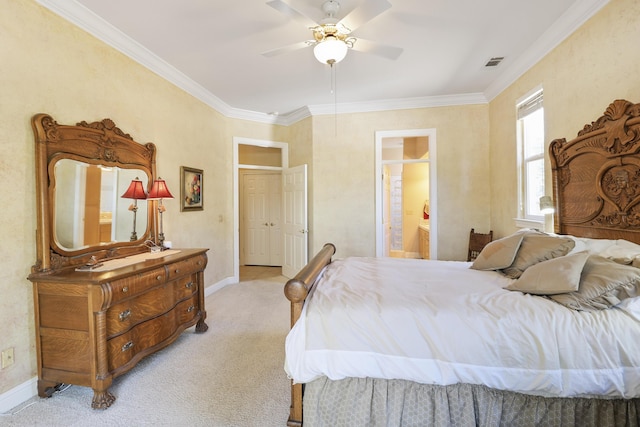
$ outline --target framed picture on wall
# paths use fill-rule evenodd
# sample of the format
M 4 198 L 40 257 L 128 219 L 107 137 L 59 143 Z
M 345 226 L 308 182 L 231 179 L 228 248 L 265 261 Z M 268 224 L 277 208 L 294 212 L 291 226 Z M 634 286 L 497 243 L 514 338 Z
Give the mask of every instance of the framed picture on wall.
M 180 201 L 181 211 L 190 211 L 203 210 L 203 170 L 182 166 L 181 167 L 181 186 L 180 190 L 181 202 Z

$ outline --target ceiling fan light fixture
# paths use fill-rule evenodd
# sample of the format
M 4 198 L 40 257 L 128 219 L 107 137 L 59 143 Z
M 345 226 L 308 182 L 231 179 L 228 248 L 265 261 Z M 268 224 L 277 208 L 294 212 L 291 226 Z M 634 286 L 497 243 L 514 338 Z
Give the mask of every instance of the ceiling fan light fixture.
M 346 57 L 348 46 L 344 41 L 340 40 L 334 36 L 326 36 L 323 41 L 317 43 L 314 49 L 314 55 L 318 61 L 324 64 L 332 65 L 341 61 Z

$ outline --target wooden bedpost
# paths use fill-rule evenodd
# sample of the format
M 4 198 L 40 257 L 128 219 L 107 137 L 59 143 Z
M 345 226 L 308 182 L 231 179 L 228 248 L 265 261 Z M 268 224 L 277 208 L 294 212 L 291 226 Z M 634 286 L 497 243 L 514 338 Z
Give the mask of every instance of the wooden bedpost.
M 291 302 L 291 328 L 296 322 L 300 316 L 306 297 L 313 286 L 324 267 L 331 262 L 331 257 L 335 254 L 336 248 L 332 243 L 326 243 L 323 247 L 312 259 L 306 266 L 301 269 L 296 276 L 288 281 L 285 285 L 284 291 L 285 295 Z M 290 415 L 286 425 L 290 426 L 302 426 L 303 418 L 302 402 L 303 392 L 303 385 L 291 383 L 291 400 Z

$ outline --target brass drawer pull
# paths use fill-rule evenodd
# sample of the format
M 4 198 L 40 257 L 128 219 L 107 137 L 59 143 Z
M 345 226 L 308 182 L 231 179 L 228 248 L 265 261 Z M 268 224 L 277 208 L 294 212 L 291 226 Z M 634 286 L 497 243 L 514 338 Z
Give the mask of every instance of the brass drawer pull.
M 120 321 L 125 321 L 131 315 L 131 311 L 130 309 L 126 309 L 126 310 L 120 313 L 119 316 Z
M 191 281 L 186 284 L 185 285 L 186 288 L 189 289 L 193 287 L 194 286 L 194 282 L 192 281 Z
M 180 273 L 180 269 L 178 268 L 175 269 L 175 274 L 179 274 Z
M 130 341 L 128 342 L 122 346 L 121 351 L 124 352 L 130 350 L 133 346 L 134 345 L 133 341 Z
M 124 286 L 122 289 L 123 294 L 124 293 L 127 293 L 129 290 L 128 286 Z
M 195 310 L 195 306 L 193 305 L 191 305 L 187 310 L 188 313 L 193 312 L 191 311 Z
M 162 275 L 159 275 L 155 278 L 159 281 L 162 280 Z
M 203 261 L 202 260 L 198 260 L 197 263 L 197 265 L 202 265 L 203 263 Z

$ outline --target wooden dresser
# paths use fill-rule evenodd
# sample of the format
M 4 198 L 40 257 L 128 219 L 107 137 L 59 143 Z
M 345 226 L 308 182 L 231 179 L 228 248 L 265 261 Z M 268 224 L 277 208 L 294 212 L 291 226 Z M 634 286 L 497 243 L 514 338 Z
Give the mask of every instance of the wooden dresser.
M 142 358 L 171 344 L 185 329 L 195 325 L 196 332 L 206 332 L 203 273 L 207 263 L 206 249 L 168 250 L 166 257 L 155 254 L 142 254 L 134 256 L 139 262 L 111 270 L 87 272 L 70 269 L 56 271 L 50 274 L 38 273 L 30 275 L 34 291 L 38 372 L 38 392 L 41 397 L 49 397 L 61 383 L 92 387 L 94 391 L 92 408 L 108 408 L 116 399 L 108 390 L 114 378 L 133 368 Z M 104 264 L 117 263 L 123 261 L 117 259 Z M 145 261 L 145 255 L 156 257 Z

